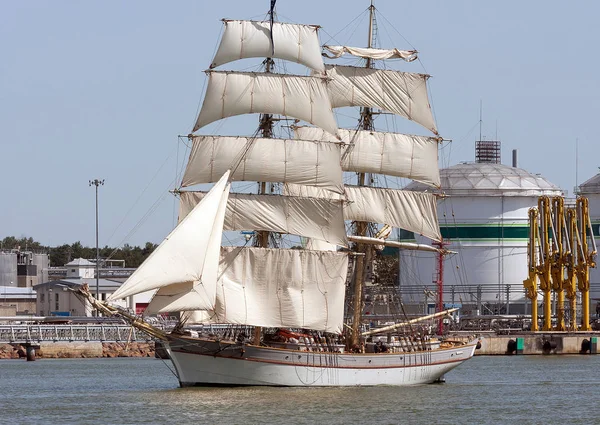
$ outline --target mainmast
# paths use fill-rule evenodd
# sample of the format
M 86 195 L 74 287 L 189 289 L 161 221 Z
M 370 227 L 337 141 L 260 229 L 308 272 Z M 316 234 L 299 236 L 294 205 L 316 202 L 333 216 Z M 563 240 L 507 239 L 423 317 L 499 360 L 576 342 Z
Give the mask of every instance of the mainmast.
M 361 123 L 360 127 L 364 130 L 374 130 L 373 121 L 373 115 L 371 107 L 363 107 L 361 113 Z M 373 4 L 373 0 L 371 0 L 371 4 L 369 8 L 369 14 L 370 16 L 369 21 L 368 48 L 373 48 L 373 42 L 374 16 L 375 8 Z M 366 60 L 366 68 L 372 68 L 373 62 L 372 58 L 368 57 Z M 359 179 L 362 178 L 363 182 L 361 185 L 364 185 L 364 172 L 359 174 Z
M 362 318 L 363 290 L 366 274 L 366 265 L 370 263 L 372 258 L 373 246 L 357 243 L 357 249 L 358 255 L 356 259 L 355 279 L 353 305 L 353 317 L 351 341 L 350 347 L 360 347 L 360 327 Z M 371 107 L 362 107 L 359 125 L 360 129 L 365 130 L 374 130 L 373 113 Z M 372 0 L 369 9 L 369 21 L 368 48 L 373 48 L 373 28 L 375 7 Z M 369 222 L 356 221 L 356 232 L 357 236 L 366 236 Z M 365 186 L 366 173 L 358 173 L 358 186 Z M 366 68 L 372 68 L 373 62 L 370 57 L 366 59 Z

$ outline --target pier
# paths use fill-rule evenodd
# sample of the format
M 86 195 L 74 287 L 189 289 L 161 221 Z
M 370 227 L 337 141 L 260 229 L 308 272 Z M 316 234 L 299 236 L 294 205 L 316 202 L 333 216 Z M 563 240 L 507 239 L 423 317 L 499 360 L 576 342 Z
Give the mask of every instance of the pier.
M 49 324 L 39 323 L 8 323 L 0 324 L 0 359 L 15 358 L 22 358 L 26 357 L 28 361 L 34 361 L 36 357 L 47 358 L 104 357 L 141 357 L 154 356 L 155 341 L 152 337 L 130 326 L 120 323 L 108 323 Z M 169 330 L 172 326 L 158 325 L 163 329 Z
M 146 334 L 130 326 L 121 324 L 58 324 L 54 325 L 48 324 L 6 324 L 0 326 L 0 343 L 15 344 L 26 344 L 48 342 L 148 342 L 154 340 Z

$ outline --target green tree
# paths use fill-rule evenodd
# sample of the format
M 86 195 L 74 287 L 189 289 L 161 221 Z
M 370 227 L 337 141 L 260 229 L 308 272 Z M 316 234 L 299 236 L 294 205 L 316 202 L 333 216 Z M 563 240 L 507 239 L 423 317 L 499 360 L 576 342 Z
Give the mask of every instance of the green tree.
M 30 237 L 17 238 L 13 236 L 7 236 L 0 240 L 0 249 L 16 249 L 48 252 L 51 266 L 62 266 L 77 258 L 81 258 L 92 259 L 96 258 L 96 251 L 95 247 L 87 247 L 82 245 L 80 241 L 75 242 L 71 244 L 64 244 L 59 246 L 53 247 L 44 246 Z M 126 244 L 122 247 L 117 249 L 112 247 L 106 246 L 100 249 L 100 258 L 109 259 L 124 260 L 127 267 L 137 267 L 156 249 L 158 245 L 147 241 L 143 247 L 133 246 Z

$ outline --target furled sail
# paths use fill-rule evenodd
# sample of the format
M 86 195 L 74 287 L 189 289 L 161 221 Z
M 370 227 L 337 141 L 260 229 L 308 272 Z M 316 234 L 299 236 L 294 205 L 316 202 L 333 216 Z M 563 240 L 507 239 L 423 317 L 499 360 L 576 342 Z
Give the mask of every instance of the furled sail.
M 228 181 L 229 172 L 228 170 L 204 198 L 177 226 L 122 286 L 109 297 L 109 301 L 123 298 L 149 290 L 172 286 L 170 296 L 175 304 L 184 294 L 187 299 L 192 298 L 192 304 L 202 309 L 209 309 L 214 307 L 219 255 L 219 248 L 222 236 L 224 218 L 230 185 Z M 160 289 L 155 296 L 161 293 Z
M 345 185 L 345 192 L 348 203 L 344 205 L 344 218 L 348 220 L 380 223 L 411 231 L 435 240 L 441 240 L 437 212 L 436 196 L 431 193 L 364 186 L 360 187 Z M 334 199 L 340 195 L 316 188 L 307 186 L 289 184 L 284 186 L 284 194 L 295 196 L 309 196 L 328 199 Z
M 338 133 L 344 143 L 354 146 L 344 148 L 342 167 L 344 171 L 382 174 L 413 179 L 436 187 L 440 186 L 438 159 L 438 150 L 439 138 L 386 132 L 339 129 Z M 294 128 L 295 136 L 305 140 L 338 141 L 332 135 L 316 127 L 301 126 Z
M 333 59 L 341 57 L 345 53 L 358 57 L 377 60 L 394 59 L 402 59 L 408 62 L 411 62 L 417 59 L 417 51 L 415 50 L 384 49 L 370 48 L 365 48 L 345 46 L 333 46 L 325 45 L 322 47 L 330 52 L 328 53 L 323 53 L 323 56 Z
M 210 69 L 239 59 L 259 57 L 263 58 L 272 57 L 296 62 L 318 71 L 324 71 L 324 66 L 318 36 L 318 26 L 273 22 L 273 46 L 270 39 L 271 23 L 266 21 L 223 20 L 225 27 L 221 41 Z
M 228 200 L 224 223 L 224 230 L 262 230 L 297 235 L 326 241 L 338 245 L 347 246 L 342 200 L 293 197 L 277 195 L 264 195 L 237 193 L 231 193 Z M 180 220 L 186 217 L 188 213 L 206 194 L 202 192 L 191 192 L 185 191 L 180 193 Z
M 232 180 L 275 182 L 291 183 L 314 186 L 333 191 L 343 193 L 342 171 L 340 163 L 340 144 L 328 141 L 339 142 L 332 136 L 324 142 L 308 140 L 273 139 L 221 136 L 194 136 L 190 156 L 181 186 L 186 187 L 197 184 L 214 182 L 226 170 L 231 168 L 242 158 L 238 168 L 233 170 Z M 326 134 L 330 134 L 322 130 Z
M 332 79 L 326 84 L 330 94 L 332 107 L 358 106 L 375 107 L 402 116 L 420 124 L 437 135 L 437 131 L 429 103 L 426 82 L 429 76 L 424 74 L 410 73 L 388 70 L 331 65 L 326 65 L 327 76 Z
M 200 128 L 212 122 L 231 116 L 252 113 L 269 113 L 290 116 L 310 123 L 326 130 L 333 134 L 337 133 L 337 125 L 333 114 L 325 79 L 320 76 L 301 76 L 267 73 L 260 73 L 208 71 L 209 76 L 208 86 L 202 107 L 193 130 L 194 132 Z
M 297 249 L 278 249 L 239 247 L 223 247 L 220 268 L 221 273 L 218 285 L 215 308 L 208 315 L 212 323 L 246 324 L 255 326 L 305 328 L 328 332 L 341 333 L 343 329 L 344 295 L 348 261 L 347 253 L 326 251 L 312 251 Z

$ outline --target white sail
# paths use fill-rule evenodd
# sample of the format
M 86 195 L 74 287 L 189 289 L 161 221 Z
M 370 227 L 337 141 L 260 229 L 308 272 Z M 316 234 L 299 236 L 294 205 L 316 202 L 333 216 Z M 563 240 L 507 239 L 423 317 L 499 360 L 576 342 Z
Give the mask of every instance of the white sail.
M 389 225 L 411 231 L 435 240 L 441 240 L 441 237 L 437 215 L 437 197 L 431 193 L 363 186 L 363 187 L 345 185 L 345 197 L 348 202 L 344 206 L 344 220 L 371 222 Z M 340 195 L 309 186 L 287 184 L 284 188 L 284 194 L 291 196 L 305 196 L 323 199 L 337 199 Z
M 208 324 L 212 323 L 211 318 L 216 315 L 211 312 L 204 310 L 189 310 L 185 311 L 181 311 L 180 317 L 180 321 L 186 325 L 199 324 Z
M 437 131 L 429 103 L 426 82 L 429 77 L 428 75 L 370 68 L 363 68 L 346 66 L 326 65 L 327 76 L 332 79 L 328 83 L 327 87 L 330 93 L 331 104 L 334 108 L 350 106 L 376 107 L 409 119 L 420 124 L 437 135 Z
M 330 251 L 337 251 L 337 245 L 321 240 L 313 238 L 309 238 L 306 240 L 306 244 L 305 248 L 309 250 Z
M 210 68 L 216 67 L 226 63 L 241 59 L 258 57 L 263 58 L 269 57 L 282 59 L 299 63 L 318 71 L 325 70 L 321 54 L 321 50 L 318 38 L 318 26 L 273 22 L 273 43 L 271 43 L 271 26 L 270 21 L 223 20 L 225 27 L 219 47 Z
M 118 290 L 109 296 L 109 301 L 120 299 L 154 289 L 175 285 L 179 289 L 192 291 L 197 305 L 209 310 L 214 305 L 219 252 L 226 206 L 230 186 L 228 182 L 229 172 L 226 173 L 204 198 L 177 226 Z
M 222 273 L 219 279 L 215 309 L 208 314 L 212 323 L 246 324 L 259 326 L 305 328 L 328 332 L 341 333 L 343 324 L 345 282 L 348 266 L 348 253 L 321 251 L 312 251 L 297 249 L 275 249 L 240 247 L 222 247 L 221 269 Z
M 347 171 L 365 173 L 375 173 L 408 178 L 422 182 L 436 187 L 440 186 L 438 159 L 438 150 L 439 138 L 386 132 L 339 129 L 338 134 L 344 143 L 354 145 L 350 148 L 345 147 L 342 156 L 342 170 Z M 305 140 L 317 140 L 333 142 L 338 140 L 318 127 L 299 126 L 294 128 L 295 136 Z
M 319 76 L 314 77 L 278 74 L 236 72 L 208 71 L 209 75 L 208 86 L 202 107 L 194 127 L 193 132 L 210 123 L 231 116 L 253 113 L 269 113 L 285 115 L 309 122 L 334 134 L 337 132 L 337 125 L 333 114 L 325 79 Z
M 238 167 L 233 171 L 232 180 L 239 181 L 283 182 L 314 186 L 333 191 L 343 193 L 342 171 L 340 163 L 340 144 L 307 140 L 274 139 L 218 136 L 194 136 L 192 149 L 182 182 L 183 187 L 204 183 L 213 183 L 226 170 L 232 168 L 241 160 Z M 333 141 L 337 142 L 334 136 L 330 136 Z M 248 150 L 249 142 L 251 146 Z
M 293 197 L 303 197 L 325 199 L 332 199 L 345 200 L 345 190 L 343 194 L 338 194 L 334 192 L 324 190 L 313 186 L 309 186 L 294 184 L 285 184 L 282 191 L 283 195 Z
M 231 193 L 227 205 L 224 224 L 224 230 L 260 230 L 271 231 L 319 239 L 338 245 L 347 246 L 342 201 L 338 200 L 281 196 L 282 195 L 266 195 Z M 186 192 L 181 192 L 179 219 L 185 218 L 187 214 L 206 194 L 202 192 Z
M 345 53 L 358 57 L 377 60 L 394 59 L 402 59 L 408 62 L 411 62 L 417 59 L 417 51 L 415 50 L 384 49 L 343 46 L 334 46 L 324 45 L 323 48 L 329 51 L 329 54 L 323 52 L 323 56 L 333 59 L 341 57 Z
M 349 202 L 344 209 L 344 216 L 348 220 L 381 223 L 411 231 L 437 241 L 441 240 L 437 212 L 436 195 L 429 193 L 408 191 L 404 190 L 368 187 L 346 186 L 346 195 Z

